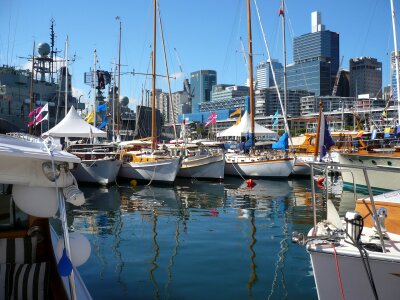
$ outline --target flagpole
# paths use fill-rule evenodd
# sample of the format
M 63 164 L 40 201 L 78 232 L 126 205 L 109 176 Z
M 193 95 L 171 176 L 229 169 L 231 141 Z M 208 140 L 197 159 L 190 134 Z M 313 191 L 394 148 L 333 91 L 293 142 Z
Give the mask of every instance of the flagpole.
M 314 151 L 314 161 L 317 161 L 318 153 L 319 149 L 320 135 L 321 122 L 321 118 L 323 111 L 323 106 L 322 99 L 320 99 L 319 107 L 319 111 L 318 122 L 316 136 L 316 141 Z
M 68 100 L 68 36 L 67 34 L 66 43 L 65 48 L 66 46 L 65 53 L 66 58 L 65 73 L 65 113 L 64 117 L 67 115 L 68 111 L 68 106 L 67 108 Z
M 97 56 L 97 52 L 95 48 L 94 50 L 94 65 L 93 78 L 93 82 L 94 94 L 93 92 L 94 98 L 94 115 L 93 126 L 97 127 L 96 126 L 96 97 L 97 99 L 96 90 L 96 70 Z

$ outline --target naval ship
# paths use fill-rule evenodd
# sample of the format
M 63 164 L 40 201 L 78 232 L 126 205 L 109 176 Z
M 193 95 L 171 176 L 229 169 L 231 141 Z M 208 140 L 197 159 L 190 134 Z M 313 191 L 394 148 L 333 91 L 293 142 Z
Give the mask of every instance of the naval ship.
M 85 109 L 84 103 L 79 103 L 78 99 L 72 96 L 71 87 L 71 75 L 66 72 L 69 68 L 64 67 L 57 68 L 61 61 L 57 58 L 57 52 L 54 47 L 54 23 L 52 20 L 51 27 L 51 43 L 39 43 L 33 54 L 28 59 L 32 64 L 32 69 L 19 69 L 14 66 L 4 65 L 0 65 L 0 133 L 15 132 L 29 132 L 28 123 L 33 120 L 29 117 L 29 112 L 48 103 L 49 110 L 49 121 L 44 121 L 42 125 L 44 130 L 52 127 L 64 117 L 65 107 L 65 80 L 68 80 L 67 95 L 67 102 L 68 110 L 72 105 L 79 110 Z M 32 133 L 40 134 L 41 128 L 32 128 Z

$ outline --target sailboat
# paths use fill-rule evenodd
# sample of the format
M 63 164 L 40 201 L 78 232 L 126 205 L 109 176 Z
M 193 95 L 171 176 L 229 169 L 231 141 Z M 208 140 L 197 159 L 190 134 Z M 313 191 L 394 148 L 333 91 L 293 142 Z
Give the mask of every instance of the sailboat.
M 398 171 L 397 172 L 391 173 L 390 176 L 382 176 L 385 174 L 381 171 L 373 170 L 369 173 L 371 184 L 375 191 L 385 191 L 397 189 L 400 181 L 400 148 L 397 141 L 397 145 L 394 145 L 394 141 L 383 140 L 377 145 L 372 141 L 371 145 L 362 141 L 360 149 L 346 153 L 340 153 L 339 158 L 340 163 L 343 164 L 358 166 L 378 167 L 388 167 Z M 397 106 L 397 124 L 396 129 L 400 128 L 400 106 L 399 95 L 400 91 L 399 72 L 399 59 L 397 43 L 396 24 L 393 0 L 390 0 L 394 42 L 396 72 Z M 344 184 L 348 186 L 354 183 L 359 187 L 364 189 L 368 186 L 362 170 L 356 169 L 352 172 L 343 172 L 342 175 Z
M 134 141 L 120 142 L 122 163 L 118 176 L 127 179 L 131 179 L 149 182 L 169 183 L 169 184 L 174 182 L 180 167 L 181 158 L 178 156 L 174 157 L 164 151 L 156 150 L 156 141 L 157 137 L 156 122 L 155 97 L 156 81 L 156 39 L 157 8 L 158 2 L 154 0 L 153 40 L 152 71 L 152 132 L 150 145 L 142 141 Z M 149 150 L 147 146 L 152 146 Z
M 294 160 L 286 155 L 272 154 L 256 154 L 253 150 L 256 131 L 255 132 L 254 109 L 255 100 L 254 97 L 253 70 L 252 36 L 251 25 L 251 13 L 250 0 L 247 0 L 248 32 L 248 56 L 249 78 L 250 104 L 250 109 L 249 113 L 250 117 L 250 122 L 249 139 L 247 144 L 252 148 L 249 154 L 237 154 L 235 153 L 226 155 L 225 172 L 226 175 L 240 176 L 245 177 L 267 177 L 284 178 L 289 176 L 293 170 Z M 282 106 L 283 114 L 286 114 L 283 108 Z

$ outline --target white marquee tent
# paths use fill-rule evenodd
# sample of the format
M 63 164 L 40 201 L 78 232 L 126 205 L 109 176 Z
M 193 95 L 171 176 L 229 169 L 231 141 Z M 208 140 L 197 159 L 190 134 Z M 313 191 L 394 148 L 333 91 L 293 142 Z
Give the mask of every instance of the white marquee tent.
M 246 136 L 250 131 L 250 117 L 247 110 L 241 118 L 241 122 L 230 127 L 225 130 L 218 133 L 217 132 L 217 137 L 237 137 Z M 257 136 L 262 136 L 277 137 L 278 135 L 277 133 L 260 125 L 257 123 L 255 123 L 255 130 L 254 135 Z
M 42 134 L 42 136 L 63 137 L 79 137 L 83 138 L 100 137 L 107 137 L 107 133 L 86 122 L 77 112 L 73 106 L 72 106 L 68 113 L 62 121 L 61 121 L 55 126 L 48 131 Z

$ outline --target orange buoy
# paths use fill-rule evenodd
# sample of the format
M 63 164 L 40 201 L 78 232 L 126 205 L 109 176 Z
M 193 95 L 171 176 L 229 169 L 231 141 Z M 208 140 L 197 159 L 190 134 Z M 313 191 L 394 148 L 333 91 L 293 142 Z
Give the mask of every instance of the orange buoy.
M 318 177 L 316 180 L 318 185 L 322 185 L 325 179 L 324 177 Z

